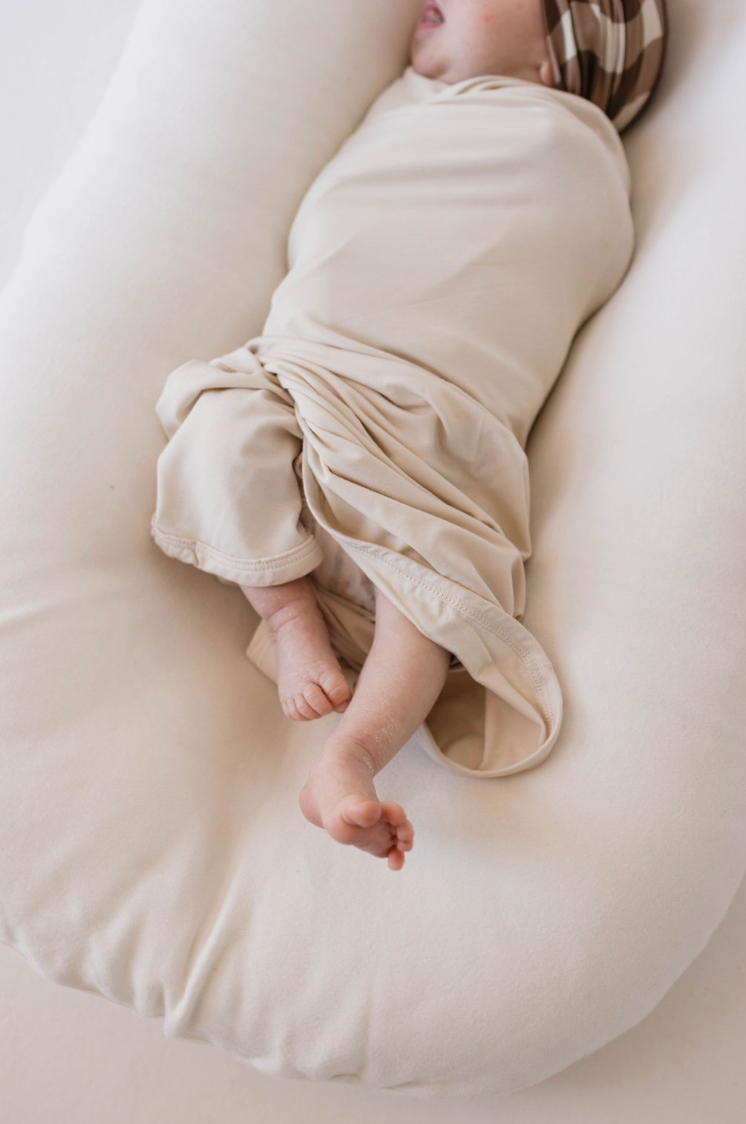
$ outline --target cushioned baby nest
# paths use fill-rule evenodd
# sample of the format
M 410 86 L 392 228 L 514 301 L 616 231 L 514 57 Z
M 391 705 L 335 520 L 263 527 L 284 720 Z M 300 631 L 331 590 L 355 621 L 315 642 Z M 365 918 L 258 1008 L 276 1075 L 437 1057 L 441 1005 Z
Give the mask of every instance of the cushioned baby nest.
M 562 685 L 566 711 L 559 739 L 541 766 L 516 775 L 477 780 L 442 768 L 413 741 L 375 778 L 379 797 L 402 802 L 416 831 L 403 871 L 336 843 L 302 816 L 297 796 L 338 715 L 295 724 L 282 713 L 275 687 L 244 654 L 259 621 L 240 591 L 164 556 L 149 538 L 157 458 L 165 442 L 153 409 L 167 373 L 190 358 L 223 355 L 258 333 L 285 268 L 286 236 L 303 193 L 383 88 L 402 71 L 420 3 L 368 0 L 275 6 L 266 0 L 146 0 L 122 62 L 95 121 L 28 228 L 21 261 L 2 298 L 2 527 L 0 634 L 2 746 L 0 789 L 0 936 L 45 977 L 163 1018 L 166 1034 L 207 1041 L 270 1075 L 363 1084 L 416 1096 L 507 1092 L 536 1084 L 640 1022 L 699 953 L 728 909 L 746 867 L 743 658 L 746 646 L 746 530 L 743 519 L 744 343 L 739 295 L 744 287 L 743 151 L 738 124 L 746 17 L 733 1 L 706 11 L 692 0 L 669 0 L 672 31 L 666 71 L 649 111 L 623 137 L 633 177 L 636 254 L 620 290 L 579 332 L 564 371 L 529 437 L 532 545 L 524 622 L 548 653 Z

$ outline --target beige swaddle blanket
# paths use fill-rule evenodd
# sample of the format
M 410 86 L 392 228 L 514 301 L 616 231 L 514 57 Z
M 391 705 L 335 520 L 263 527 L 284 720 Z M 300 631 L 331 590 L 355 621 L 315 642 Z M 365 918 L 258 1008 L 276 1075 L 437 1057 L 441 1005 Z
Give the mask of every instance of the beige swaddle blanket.
M 169 441 L 158 462 L 158 502 L 150 533 L 164 552 L 239 585 L 273 584 L 310 573 L 338 655 L 358 672 L 373 637 L 372 582 L 423 632 L 453 655 L 443 692 L 415 737 L 439 764 L 463 773 L 490 779 L 539 765 L 556 742 L 562 719 L 562 694 L 551 661 L 520 621 L 526 602 L 524 562 L 531 556 L 526 438 L 581 325 L 612 296 L 628 269 L 634 250 L 629 168 L 617 130 L 599 108 L 576 95 L 512 78 L 483 76 L 451 85 L 417 75 L 410 66 L 375 101 L 361 123 L 311 185 L 295 217 L 288 239 L 289 272 L 275 292 L 262 335 L 211 363 L 192 360 L 170 374 L 156 409 Z M 261 621 L 247 654 L 273 679 L 272 638 Z M 336 567 L 330 544 L 348 561 L 347 587 L 328 580 Z M 270 469 L 274 450 L 283 450 L 285 468 Z M 263 461 L 265 485 L 255 474 Z M 349 587 L 352 570 L 362 580 Z

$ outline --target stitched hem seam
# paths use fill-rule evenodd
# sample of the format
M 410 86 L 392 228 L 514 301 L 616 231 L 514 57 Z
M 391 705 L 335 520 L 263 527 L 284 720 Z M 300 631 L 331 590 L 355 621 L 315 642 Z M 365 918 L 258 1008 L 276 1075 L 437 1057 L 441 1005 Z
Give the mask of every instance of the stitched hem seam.
M 279 573 L 306 561 L 316 559 L 316 566 L 323 560 L 323 553 L 320 546 L 314 537 L 310 537 L 297 547 L 277 555 L 260 559 L 244 559 L 229 555 L 202 541 L 170 535 L 160 530 L 153 521 L 151 525 L 151 534 L 157 545 L 168 555 L 184 561 L 188 561 L 200 568 L 206 568 L 206 563 L 218 566 L 224 571 L 229 570 L 245 576 L 260 573 Z
M 385 557 L 356 542 L 347 539 L 346 545 L 355 550 L 381 559 L 388 568 L 400 574 L 408 580 L 432 593 L 445 603 L 453 605 L 462 612 L 476 621 L 489 631 L 497 635 L 513 649 L 526 670 L 532 683 L 537 690 L 550 718 L 550 735 L 556 723 L 556 717 L 546 687 L 545 680 L 535 660 L 525 646 L 511 636 L 504 630 L 487 619 L 486 615 L 474 609 L 465 602 L 445 592 L 433 583 L 425 581 L 391 562 Z

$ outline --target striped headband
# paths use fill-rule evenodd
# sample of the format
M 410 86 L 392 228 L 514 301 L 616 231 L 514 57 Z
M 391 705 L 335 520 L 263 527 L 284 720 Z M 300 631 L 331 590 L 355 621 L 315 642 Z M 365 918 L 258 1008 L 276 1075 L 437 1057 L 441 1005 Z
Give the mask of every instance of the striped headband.
M 668 32 L 668 21 L 664 0 L 544 0 L 547 40 L 555 87 L 588 99 L 604 111 L 620 133 L 635 119 L 651 96 L 662 69 Z

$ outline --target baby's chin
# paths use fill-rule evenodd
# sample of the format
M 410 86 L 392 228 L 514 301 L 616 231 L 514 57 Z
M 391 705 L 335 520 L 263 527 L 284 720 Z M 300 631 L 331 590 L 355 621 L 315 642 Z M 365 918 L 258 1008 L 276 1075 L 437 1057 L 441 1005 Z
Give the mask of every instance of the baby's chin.
M 409 63 L 414 72 L 424 77 L 435 79 L 442 81 L 450 81 L 444 74 L 443 66 L 437 64 L 434 60 L 428 60 L 425 52 L 411 52 Z

